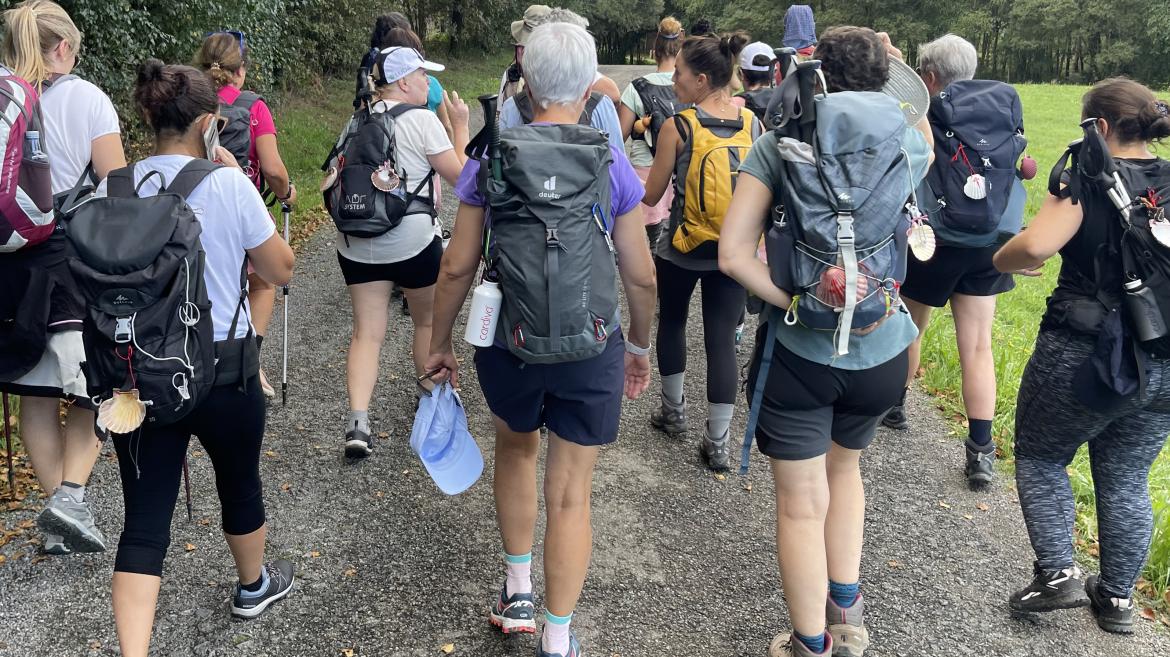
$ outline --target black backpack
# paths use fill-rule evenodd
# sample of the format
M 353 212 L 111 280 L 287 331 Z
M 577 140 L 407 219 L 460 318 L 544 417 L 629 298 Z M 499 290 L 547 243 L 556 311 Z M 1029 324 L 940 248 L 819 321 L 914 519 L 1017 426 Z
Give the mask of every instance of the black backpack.
M 109 173 L 107 197 L 95 197 L 74 209 L 66 230 L 70 249 L 69 264 L 87 307 L 83 328 L 86 361 L 83 367 L 89 393 L 97 405 L 117 392 L 137 390 L 146 407 L 146 422 L 158 427 L 179 421 L 201 403 L 221 375 L 234 367 L 237 374 L 244 373 L 244 354 L 255 355 L 253 336 L 215 343 L 210 302 L 204 279 L 206 257 L 200 241 L 201 223 L 185 199 L 218 165 L 201 158 L 188 163 L 168 185 L 159 172 L 150 172 L 135 186 L 133 165 Z M 154 196 L 138 197 L 142 182 L 157 174 L 164 189 Z M 241 270 L 241 294 L 229 338 L 233 338 L 246 295 L 246 267 Z M 217 357 L 225 361 L 217 373 Z
M 534 110 L 530 96 L 526 92 L 521 92 L 514 96 L 517 108 L 525 125 L 532 123 L 534 119 Z M 578 125 L 591 126 L 591 119 L 593 112 L 604 96 L 601 92 L 593 91 L 590 96 L 581 115 L 578 120 Z
M 251 179 L 255 177 L 254 163 L 250 161 L 250 152 L 252 144 L 251 129 L 251 111 L 256 102 L 261 101 L 262 97 L 252 91 L 242 91 L 233 103 L 220 102 L 220 114 L 227 120 L 219 134 L 220 145 L 230 152 L 246 175 Z
M 1020 159 L 1027 145 L 1024 133 L 1021 101 L 1015 89 L 1006 83 L 989 80 L 965 80 L 951 84 L 931 100 L 928 116 L 934 136 L 935 159 L 919 192 L 920 208 L 929 215 L 931 225 L 943 242 L 957 246 L 982 247 L 996 243 L 1016 178 Z M 973 198 L 964 191 L 969 179 L 977 173 L 986 181 L 986 198 Z
M 658 136 L 663 125 L 677 113 L 693 105 L 679 102 L 672 85 L 660 85 L 652 83 L 643 76 L 632 81 L 632 85 L 638 94 L 642 104 L 644 115 L 651 116 L 650 125 L 644 134 L 633 137 L 645 141 L 652 154 L 656 152 L 656 145 Z M 646 134 L 650 134 L 650 139 L 646 139 Z M 636 117 L 635 120 L 639 120 L 643 117 Z
M 396 120 L 408 111 L 417 110 L 427 111 L 426 107 L 400 103 L 383 112 L 371 112 L 363 108 L 355 113 L 345 128 L 322 169 L 327 172 L 324 188 L 324 203 L 338 230 L 345 235 L 363 238 L 375 237 L 386 233 L 399 225 L 407 214 L 425 213 L 433 217 L 437 214 L 432 200 L 434 169 L 417 182 L 409 180 L 398 163 L 396 137 Z M 429 185 L 427 195 L 419 195 Z

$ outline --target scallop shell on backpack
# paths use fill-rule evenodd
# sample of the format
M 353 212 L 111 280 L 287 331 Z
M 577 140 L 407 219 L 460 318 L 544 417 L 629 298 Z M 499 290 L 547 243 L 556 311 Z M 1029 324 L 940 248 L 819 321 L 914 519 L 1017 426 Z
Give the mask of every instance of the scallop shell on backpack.
M 928 224 L 924 223 L 916 223 L 909 229 L 908 244 L 911 252 L 915 258 L 921 262 L 925 262 L 931 259 L 935 252 L 936 248 L 936 237 L 932 227 Z
M 97 413 L 97 422 L 98 427 L 115 434 L 125 434 L 133 431 L 141 426 L 146 416 L 146 405 L 141 401 L 137 388 L 129 391 L 115 391 L 113 396 L 100 404 Z

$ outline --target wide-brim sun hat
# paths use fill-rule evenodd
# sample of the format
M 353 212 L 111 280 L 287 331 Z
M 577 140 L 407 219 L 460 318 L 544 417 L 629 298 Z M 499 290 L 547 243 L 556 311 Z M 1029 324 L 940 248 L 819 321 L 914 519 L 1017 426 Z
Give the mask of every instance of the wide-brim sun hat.
M 908 125 L 915 126 L 927 116 L 930 104 L 930 94 L 925 84 L 915 70 L 900 59 L 889 56 L 889 79 L 882 89 L 884 93 L 898 100 Z
M 453 495 L 463 492 L 472 486 L 482 474 L 484 462 L 478 445 L 470 434 L 464 409 L 458 395 L 447 382 L 420 398 L 410 439 L 412 449 L 416 452 L 432 479 L 442 492 Z
M 511 31 L 514 45 L 524 45 L 527 39 L 538 25 L 542 24 L 547 17 L 552 12 L 552 8 L 546 5 L 531 5 L 525 10 L 523 19 L 511 22 Z

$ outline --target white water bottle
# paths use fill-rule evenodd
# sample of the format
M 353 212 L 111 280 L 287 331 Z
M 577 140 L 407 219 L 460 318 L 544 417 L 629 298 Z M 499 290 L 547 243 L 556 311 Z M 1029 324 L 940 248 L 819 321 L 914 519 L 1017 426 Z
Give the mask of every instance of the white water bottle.
M 483 280 L 474 290 L 465 335 L 465 340 L 472 345 L 479 347 L 489 347 L 493 344 L 499 315 L 502 305 L 502 293 L 497 282 L 489 276 L 485 276 Z

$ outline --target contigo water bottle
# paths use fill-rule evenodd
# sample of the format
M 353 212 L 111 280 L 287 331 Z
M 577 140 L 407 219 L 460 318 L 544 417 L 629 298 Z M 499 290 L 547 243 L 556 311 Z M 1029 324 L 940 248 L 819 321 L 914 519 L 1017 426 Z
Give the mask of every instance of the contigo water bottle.
M 465 340 L 472 345 L 479 347 L 488 347 L 492 345 L 494 340 L 498 318 L 502 304 L 502 293 L 495 278 L 490 273 L 485 275 L 483 281 L 474 289 L 465 336 Z

